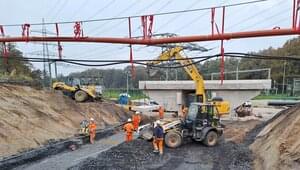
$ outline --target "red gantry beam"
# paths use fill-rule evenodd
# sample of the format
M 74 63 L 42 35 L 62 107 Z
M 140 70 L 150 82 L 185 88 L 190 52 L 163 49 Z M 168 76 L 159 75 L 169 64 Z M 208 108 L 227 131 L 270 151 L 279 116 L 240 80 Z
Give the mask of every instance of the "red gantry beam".
M 173 43 L 187 42 L 206 41 L 225 40 L 245 38 L 258 37 L 276 36 L 293 35 L 300 35 L 300 29 L 296 29 L 290 28 L 292 29 L 280 29 L 264 30 L 256 31 L 236 32 L 220 34 L 208 35 L 181 36 L 177 37 L 161 38 L 138 39 L 130 38 L 122 38 L 100 37 L 64 37 L 60 36 L 54 37 L 39 37 L 35 36 L 23 37 L 1 37 L 0 42 L 26 42 L 30 41 L 35 42 L 39 41 L 44 42 L 42 41 L 53 42 L 83 42 L 104 43 L 127 44 L 150 45 L 158 44 Z

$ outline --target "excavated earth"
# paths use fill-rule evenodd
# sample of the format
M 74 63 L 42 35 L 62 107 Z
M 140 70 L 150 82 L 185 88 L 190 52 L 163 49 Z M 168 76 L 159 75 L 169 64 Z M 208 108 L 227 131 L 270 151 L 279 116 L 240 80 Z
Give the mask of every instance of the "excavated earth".
M 162 169 L 211 169 L 215 170 L 224 169 L 255 169 L 259 170 L 268 169 L 299 169 L 300 165 L 300 141 L 299 137 L 300 131 L 300 104 L 282 111 L 266 122 L 261 122 L 257 120 L 251 120 L 240 122 L 232 121 L 234 122 L 227 121 L 224 137 L 216 147 L 207 147 L 201 144 L 190 141 L 185 142 L 180 148 L 175 149 L 165 148 L 164 156 L 160 156 L 153 153 L 151 143 L 140 139 L 138 139 L 130 143 L 123 143 L 107 151 L 100 154 L 95 158 L 89 158 L 70 168 L 71 170 L 92 169 Z
M 0 84 L 0 91 L 0 157 L 4 157 L 7 156 L 31 149 L 40 147 L 46 144 L 50 141 L 52 142 L 61 139 L 68 138 L 79 132 L 79 125 L 82 120 L 94 117 L 97 124 L 97 128 L 101 129 L 118 124 L 125 121 L 131 115 L 122 108 L 112 103 L 106 102 L 95 102 L 77 103 L 68 97 L 59 92 L 39 90 L 26 86 L 10 85 Z
M 300 170 L 300 106 L 299 104 L 286 110 L 281 112 L 275 116 L 265 128 L 259 133 L 255 142 L 251 146 L 251 150 L 255 153 L 254 169 L 287 169 Z
M 226 140 L 222 139 L 218 145 L 214 147 L 207 147 L 199 143 L 191 141 L 187 141 L 180 147 L 176 149 L 165 148 L 164 155 L 160 156 L 152 152 L 151 142 L 139 139 L 129 143 L 123 143 L 107 151 L 100 154 L 95 158 L 89 158 L 68 169 L 74 170 L 83 169 L 87 170 L 98 169 L 111 169 L 115 170 L 122 169 L 159 169 L 163 170 L 174 169 L 211 169 L 215 170 L 224 169 L 251 169 L 253 158 L 249 146 L 253 142 L 256 135 L 262 128 L 264 124 L 259 124 L 251 130 L 242 131 L 237 134 L 240 141 L 238 144 L 231 141 L 231 137 Z M 234 122 L 227 122 L 227 128 L 235 128 Z M 245 125 L 250 124 L 252 125 L 258 122 L 249 121 L 247 122 L 243 122 Z
M 137 139 L 129 143 L 122 143 L 109 149 L 93 153 L 93 157 L 81 155 L 90 149 L 88 146 L 78 150 L 78 157 L 81 160 L 69 164 L 70 170 L 85 169 L 111 169 L 115 170 L 122 169 L 196 169 L 275 169 L 299 169 L 300 165 L 300 144 L 299 140 L 300 128 L 300 105 L 297 105 L 281 112 L 271 119 L 266 122 L 257 120 L 233 121 L 228 120 L 223 122 L 226 126 L 223 136 L 218 145 L 214 147 L 207 147 L 199 143 L 192 141 L 187 141 L 180 147 L 176 149 L 165 148 L 164 155 L 160 156 L 152 153 L 152 144 L 148 141 Z M 78 103 L 63 95 L 59 92 L 37 90 L 29 87 L 12 85 L 0 85 L 0 157 L 18 153 L 19 152 L 43 146 L 50 142 L 71 137 L 78 132 L 79 123 L 84 119 L 91 117 L 95 118 L 99 129 L 103 129 L 119 124 L 127 119 L 131 114 L 127 112 L 122 108 L 116 106 L 112 103 L 105 102 L 101 103 L 96 102 Z M 110 139 L 104 142 L 113 142 L 118 143 L 114 140 L 120 141 L 120 136 L 115 139 Z M 47 163 L 47 158 L 36 164 L 42 165 L 36 167 L 42 167 L 43 163 Z M 71 156 L 72 152 L 67 152 L 57 156 L 58 159 L 65 154 Z M 24 165 L 28 170 L 31 166 Z M 33 167 L 36 162 L 31 162 Z M 53 156 L 52 161 L 57 159 Z M 45 167 L 37 169 L 48 169 Z M 99 145 L 99 148 L 106 146 Z

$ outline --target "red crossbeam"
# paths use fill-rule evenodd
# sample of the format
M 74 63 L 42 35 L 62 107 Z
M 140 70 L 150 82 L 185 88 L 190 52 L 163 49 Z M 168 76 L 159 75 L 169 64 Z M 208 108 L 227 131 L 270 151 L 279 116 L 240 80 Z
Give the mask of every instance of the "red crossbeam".
M 40 42 L 44 41 L 51 42 L 55 42 L 59 41 L 64 42 L 87 42 L 104 43 L 127 44 L 132 44 L 149 45 L 169 43 L 189 42 L 204 41 L 226 40 L 235 39 L 247 38 L 260 37 L 276 36 L 293 35 L 300 35 L 300 30 L 288 28 L 289 29 L 276 29 L 266 30 L 254 31 L 236 32 L 220 34 L 216 34 L 212 37 L 211 34 L 207 35 L 182 36 L 175 37 L 161 38 L 142 39 L 124 38 L 100 37 L 81 37 L 77 38 L 73 37 L 42 37 L 32 36 L 25 39 L 22 37 L 0 37 L 0 42 L 23 42 L 27 41 Z

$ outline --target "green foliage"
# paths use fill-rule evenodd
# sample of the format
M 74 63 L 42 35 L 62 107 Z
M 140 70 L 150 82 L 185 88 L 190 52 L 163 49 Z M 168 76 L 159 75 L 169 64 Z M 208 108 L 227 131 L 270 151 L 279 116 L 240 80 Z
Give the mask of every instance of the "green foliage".
M 105 88 L 125 88 L 127 85 L 127 75 L 129 75 L 129 88 L 138 88 L 138 81 L 147 80 L 190 80 L 189 76 L 185 72 L 183 68 L 171 69 L 155 68 L 150 70 L 143 66 L 135 66 L 135 78 L 131 77 L 131 66 L 126 67 L 128 68 L 122 69 L 90 69 L 80 73 L 73 73 L 69 76 L 94 76 L 103 78 L 103 84 Z M 267 68 L 271 68 L 271 77 L 275 83 L 282 83 L 283 71 L 283 66 L 284 62 L 280 60 L 271 60 L 251 59 L 245 58 L 241 59 L 235 58 L 231 58 L 227 57 L 225 60 L 225 72 L 240 70 L 249 70 Z M 267 49 L 257 52 L 257 54 L 269 55 L 278 56 L 300 56 L 300 38 L 295 38 L 288 41 L 280 48 L 275 49 L 271 47 Z M 205 79 L 210 79 L 210 73 L 220 72 L 220 58 L 212 59 L 202 63 L 196 65 Z M 294 77 L 300 75 L 300 61 L 290 61 L 286 61 L 286 77 Z M 267 78 L 269 72 L 265 71 L 264 72 L 250 73 L 240 73 L 239 79 L 256 79 Z M 235 74 L 226 74 L 224 79 L 235 79 Z M 155 70 L 156 74 L 150 74 L 155 72 L 152 71 Z M 169 63 L 164 64 L 166 67 Z
M 282 94 L 274 95 L 270 95 L 262 94 L 254 98 L 254 100 L 268 100 L 266 99 L 270 100 L 268 99 L 273 100 L 300 100 L 300 97 L 294 96 L 289 96 L 285 94 L 281 95 Z
M 40 80 L 41 78 L 41 71 L 39 70 L 33 70 L 32 72 L 32 65 L 30 62 L 26 61 L 19 60 L 18 58 L 23 58 L 23 56 L 22 52 L 17 49 L 16 49 L 15 45 L 10 43 L 9 45 L 8 43 L 8 55 L 9 53 L 8 59 L 8 63 L 6 63 L 3 54 L 3 49 L 1 45 L 0 52 L 0 78 L 2 79 L 6 79 L 25 80 Z
M 112 99 L 110 98 L 118 99 L 120 94 L 122 93 L 126 93 L 126 89 L 122 89 L 122 88 L 120 89 L 105 89 L 103 92 L 103 97 L 105 98 Z M 130 91 L 128 92 L 131 97 L 129 98 L 132 100 L 147 98 L 148 98 L 143 92 L 142 90 L 136 89 L 130 89 L 132 90 L 128 90 Z
M 271 78 L 277 82 L 283 83 L 282 82 L 283 73 L 284 66 L 284 62 L 286 65 L 286 77 L 291 77 L 295 76 L 300 75 L 300 62 L 298 61 L 287 60 L 286 63 L 284 61 L 280 60 L 269 60 L 249 59 L 242 59 L 241 61 L 240 68 L 243 69 L 248 69 L 267 68 L 271 68 L 272 72 L 271 73 Z M 275 49 L 271 47 L 267 49 L 258 52 L 258 54 L 277 56 L 300 56 L 300 39 L 299 37 L 287 41 L 282 47 Z

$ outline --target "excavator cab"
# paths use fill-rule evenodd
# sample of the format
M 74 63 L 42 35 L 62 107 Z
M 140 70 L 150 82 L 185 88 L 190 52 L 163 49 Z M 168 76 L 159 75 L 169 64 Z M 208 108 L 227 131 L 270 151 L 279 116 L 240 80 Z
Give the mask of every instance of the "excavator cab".
M 187 117 L 185 121 L 188 123 L 192 123 L 194 127 L 195 126 L 217 126 L 219 120 L 217 112 L 217 109 L 215 105 L 211 103 L 206 104 L 202 103 L 191 103 Z

